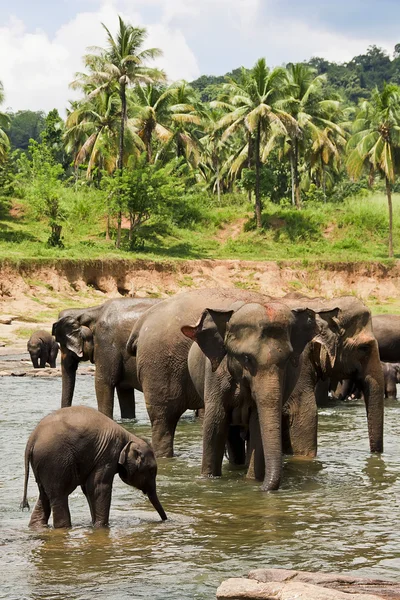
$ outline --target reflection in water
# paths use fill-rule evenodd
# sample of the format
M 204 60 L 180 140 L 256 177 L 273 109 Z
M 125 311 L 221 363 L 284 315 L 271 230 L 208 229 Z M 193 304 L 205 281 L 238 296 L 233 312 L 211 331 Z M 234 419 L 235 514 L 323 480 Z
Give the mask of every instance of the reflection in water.
M 157 600 L 213 599 L 219 582 L 230 576 L 240 576 L 252 568 L 263 566 L 353 572 L 377 577 L 397 578 L 400 565 L 400 556 L 397 524 L 400 516 L 398 501 L 400 486 L 398 476 L 400 464 L 397 441 L 400 431 L 400 403 L 389 401 L 385 425 L 385 454 L 372 457 L 368 451 L 367 429 L 364 405 L 359 402 L 326 406 L 320 411 L 319 454 L 315 460 L 285 459 L 282 490 L 268 494 L 261 493 L 257 483 L 245 480 L 243 471 L 225 466 L 222 478 L 204 479 L 199 476 L 201 457 L 201 433 L 199 423 L 188 413 L 178 427 L 175 459 L 159 461 L 158 492 L 169 518 L 163 524 L 144 494 L 124 485 L 117 476 L 115 482 L 109 530 L 92 530 L 86 500 L 78 489 L 70 498 L 73 530 L 30 532 L 27 527 L 29 515 L 18 510 L 23 488 L 23 452 L 27 437 L 41 417 L 58 407 L 61 384 L 59 379 L 23 379 L 2 378 L 3 416 L 0 426 L 0 450 L 3 459 L 0 474 L 0 514 L 1 518 L 0 561 L 2 576 L 0 599 L 67 600 L 153 598 Z M 150 429 L 143 401 L 140 396 L 137 423 L 124 422 L 125 426 L 141 436 L 150 437 Z M 76 383 L 80 403 L 94 406 L 93 378 L 80 376 Z M 28 500 L 34 504 L 37 490 L 31 475 Z

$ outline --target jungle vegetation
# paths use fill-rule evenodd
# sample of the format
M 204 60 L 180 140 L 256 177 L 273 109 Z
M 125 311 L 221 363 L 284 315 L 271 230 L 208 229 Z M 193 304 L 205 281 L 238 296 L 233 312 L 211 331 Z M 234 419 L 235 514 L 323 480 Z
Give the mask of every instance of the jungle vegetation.
M 394 257 L 393 230 L 399 225 L 392 209 L 399 189 L 400 147 L 400 44 L 396 45 L 392 58 L 375 45 L 343 65 L 316 58 L 271 69 L 263 57 L 251 68 L 239 68 L 221 77 L 203 76 L 192 82 L 168 82 L 167 74 L 154 66 L 162 49 L 146 47 L 146 30 L 120 20 L 115 34 L 104 25 L 104 46 L 92 49 L 83 58 L 84 68 L 70 84 L 81 96 L 69 104 L 65 121 L 55 109 L 47 113 L 28 111 L 0 112 L 0 253 L 14 255 L 74 252 L 83 254 L 148 253 L 177 256 L 215 256 L 218 248 L 221 256 L 259 257 L 272 258 L 326 254 L 340 258 L 346 250 L 350 253 L 369 251 L 372 258 Z M 383 194 L 387 200 L 388 212 L 382 212 Z M 4 89 L 0 83 L 0 103 L 4 102 Z M 335 230 L 333 243 L 328 232 Z M 361 242 L 366 230 L 369 239 Z

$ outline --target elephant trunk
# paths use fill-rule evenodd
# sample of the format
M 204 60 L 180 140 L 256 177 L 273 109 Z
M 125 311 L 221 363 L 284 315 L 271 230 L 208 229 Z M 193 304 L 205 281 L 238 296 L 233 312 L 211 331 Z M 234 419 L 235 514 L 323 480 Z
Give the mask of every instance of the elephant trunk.
M 363 388 L 367 415 L 369 440 L 371 452 L 379 453 L 383 452 L 383 433 L 384 411 L 384 378 L 379 356 L 377 345 L 376 345 L 370 355 L 369 359 L 364 368 L 364 384 Z
M 277 490 L 280 486 L 282 471 L 282 435 L 281 431 L 282 421 L 282 395 L 283 373 L 277 366 L 273 366 L 262 378 L 254 378 L 252 385 L 252 395 L 257 407 L 263 451 L 265 463 L 265 474 L 263 483 L 261 487 L 262 491 L 268 491 Z
M 156 484 L 152 485 L 150 489 L 146 491 L 148 497 L 153 506 L 160 516 L 162 520 L 167 520 L 167 516 L 158 498 L 156 491 Z
M 78 366 L 78 361 L 74 360 L 68 353 L 66 354 L 63 353 L 61 361 L 62 383 L 62 393 L 61 406 L 62 408 L 66 407 L 71 406 L 73 397 L 76 379 L 76 373 Z

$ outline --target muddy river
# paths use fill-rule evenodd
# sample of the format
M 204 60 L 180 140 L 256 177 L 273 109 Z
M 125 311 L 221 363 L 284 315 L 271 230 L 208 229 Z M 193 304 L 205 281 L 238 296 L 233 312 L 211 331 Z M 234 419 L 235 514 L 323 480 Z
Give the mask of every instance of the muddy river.
M 400 401 L 387 401 L 385 428 L 385 452 L 381 457 L 369 455 L 364 405 L 360 402 L 330 404 L 320 409 L 319 452 L 315 461 L 285 459 L 283 486 L 279 492 L 262 494 L 257 484 L 244 480 L 242 471 L 230 469 L 226 463 L 222 479 L 203 479 L 199 477 L 201 450 L 200 424 L 188 412 L 179 424 L 176 439 L 177 458 L 159 461 L 158 494 L 169 518 L 164 524 L 141 492 L 125 486 L 116 476 L 109 530 L 93 530 L 90 526 L 89 509 L 80 489 L 69 498 L 73 527 L 70 531 L 45 530 L 39 533 L 28 530 L 29 513 L 18 510 L 23 490 L 23 454 L 28 434 L 42 417 L 59 406 L 61 378 L 2 377 L 0 381 L 1 395 L 0 448 L 0 600 L 76 600 L 135 599 L 172 600 L 213 599 L 219 583 L 225 578 L 244 575 L 249 569 L 263 566 L 311 570 L 338 571 L 391 579 L 400 578 L 399 524 L 400 520 Z M 77 376 L 76 403 L 95 406 L 93 377 Z M 137 422 L 123 422 L 138 435 L 149 436 L 150 430 L 142 396 L 138 394 Z M 31 473 L 28 498 L 31 505 L 35 503 L 37 488 Z

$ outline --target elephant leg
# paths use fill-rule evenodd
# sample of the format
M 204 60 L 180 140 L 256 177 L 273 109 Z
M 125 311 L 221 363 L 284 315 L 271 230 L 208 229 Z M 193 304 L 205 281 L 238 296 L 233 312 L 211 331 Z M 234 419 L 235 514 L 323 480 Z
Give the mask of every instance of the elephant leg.
M 203 423 L 203 452 L 201 474 L 207 476 L 221 476 L 223 459 L 229 424 L 226 412 L 218 393 L 211 393 L 206 396 L 204 420 Z
M 84 487 L 92 518 L 92 523 L 94 527 L 107 527 L 109 523 L 109 517 L 112 493 L 112 487 L 114 474 L 108 468 L 107 470 L 101 469 L 102 470 L 92 472 L 86 482 Z
M 396 399 L 397 393 L 395 376 L 391 374 L 389 376 L 385 378 L 385 397 L 391 399 Z
M 299 391 L 295 391 L 287 404 L 284 408 L 283 429 L 282 435 L 285 453 L 303 456 L 315 457 L 317 453 L 317 441 L 318 415 L 314 392 L 312 386 L 307 386 Z
M 175 413 L 166 415 L 156 416 L 154 415 L 152 410 L 148 410 L 150 420 L 152 427 L 152 444 L 155 455 L 157 458 L 162 457 L 169 458 L 174 456 L 174 451 L 173 449 L 175 430 L 182 413 Z
M 121 415 L 121 418 L 126 419 L 136 419 L 135 400 L 135 393 L 133 388 L 125 389 L 118 385 L 117 384 L 116 389 L 119 402 Z
M 243 427 L 239 425 L 230 425 L 228 429 L 228 436 L 226 445 L 227 449 L 228 459 L 231 464 L 238 465 L 244 465 L 246 460 L 246 456 L 245 441 L 243 435 Z
M 50 498 L 50 502 L 51 508 L 53 515 L 53 524 L 54 528 L 71 528 L 71 520 L 69 508 L 68 503 L 68 495 L 64 496 Z
M 29 527 L 34 527 L 47 526 L 50 516 L 51 512 L 51 508 L 49 500 L 42 486 L 39 486 L 39 497 L 37 501 L 31 516 L 29 524 Z
M 31 359 L 33 366 L 35 369 L 39 368 L 39 360 L 37 356 L 32 356 L 31 354 Z
M 40 368 L 45 368 L 47 360 L 47 355 L 46 353 L 42 353 L 40 357 Z
M 112 419 L 113 418 L 114 396 L 114 386 L 105 381 L 102 374 L 99 365 L 97 365 L 95 377 L 95 387 L 96 395 L 98 406 L 98 410 L 107 416 Z

